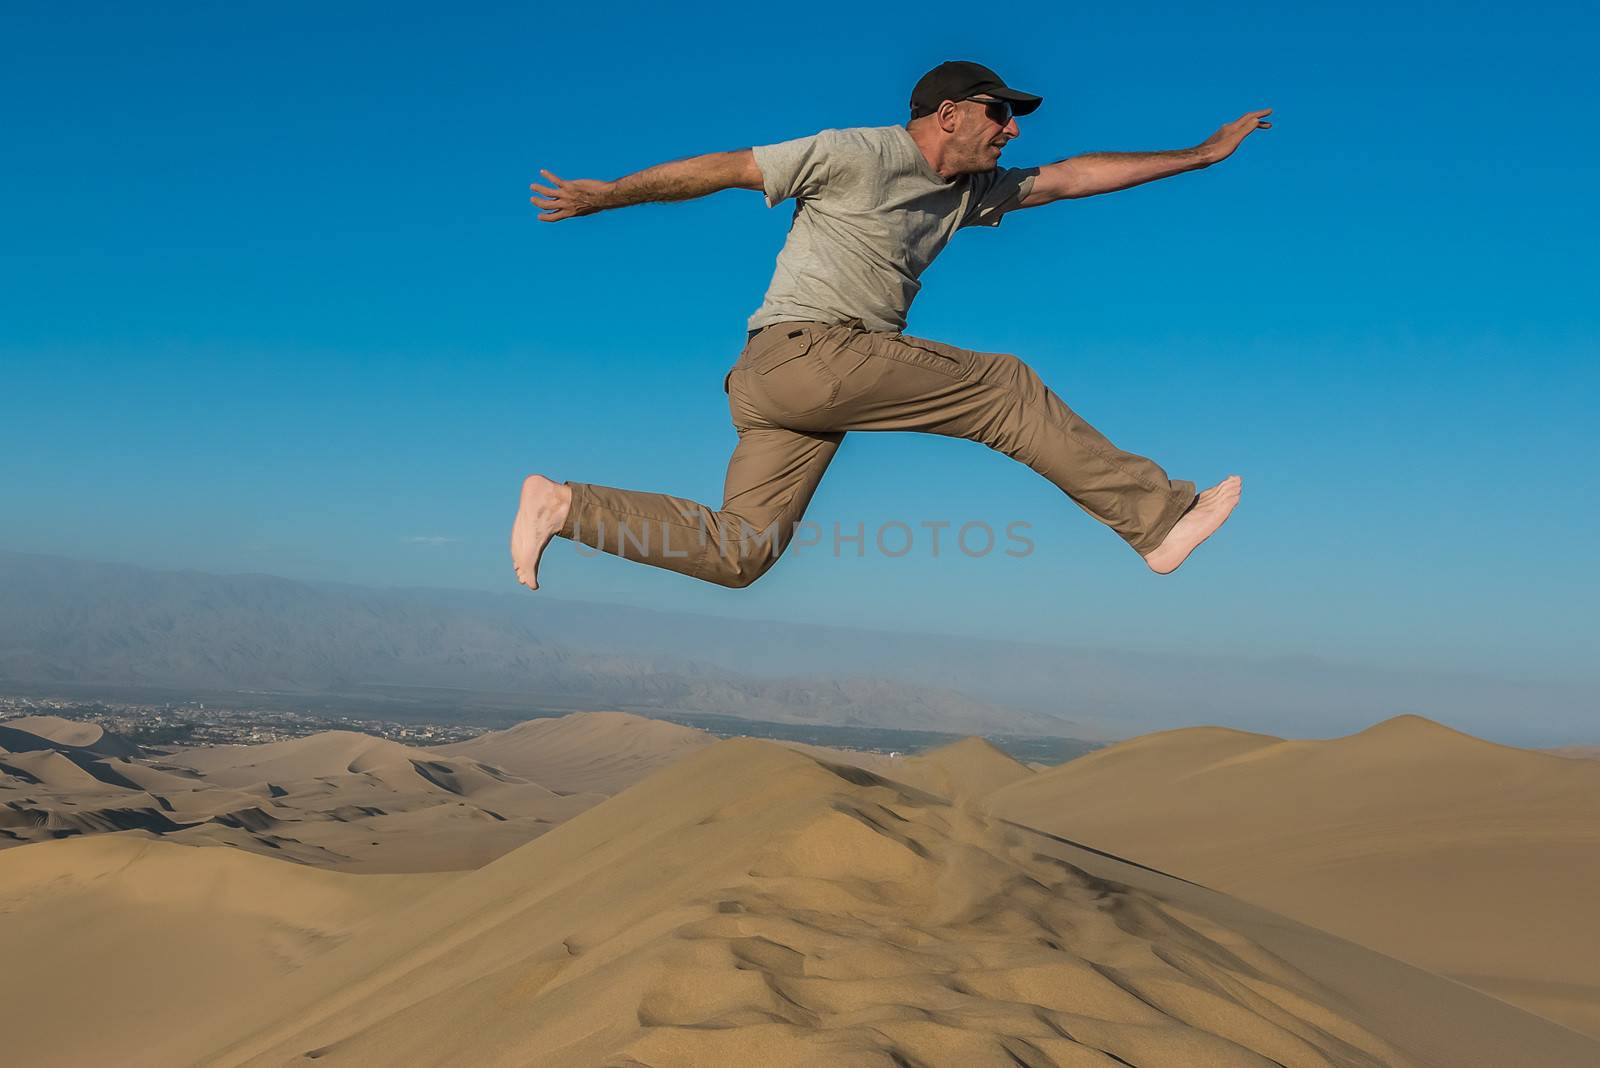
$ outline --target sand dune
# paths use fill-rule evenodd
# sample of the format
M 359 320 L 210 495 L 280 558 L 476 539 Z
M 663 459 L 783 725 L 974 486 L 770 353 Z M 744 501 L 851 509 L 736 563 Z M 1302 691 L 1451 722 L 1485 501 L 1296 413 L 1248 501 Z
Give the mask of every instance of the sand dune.
M 254 996 L 192 1012 L 158 1044 L 131 1049 L 122 1064 L 286 1065 L 311 1059 L 332 1065 L 783 1066 L 1249 1065 L 1488 1068 L 1593 1065 L 1600 1045 L 1474 992 L 1208 891 L 967 810 L 926 793 L 768 743 L 736 739 L 703 749 L 482 869 L 466 874 L 387 914 L 289 975 L 261 983 Z
M 172 836 L 190 844 L 225 844 L 321 866 L 356 872 L 409 872 L 466 869 L 481 866 L 603 799 L 597 792 L 564 795 L 483 762 L 351 732 L 333 731 L 278 743 L 180 750 L 162 758 L 170 766 L 192 770 L 208 783 L 254 793 L 254 808 L 277 821 L 270 827 L 252 827 L 236 818 L 220 818 Z
M 86 750 L 46 748 L 0 754 L 0 845 L 51 839 L 74 835 L 142 829 L 160 833 L 179 830 L 182 824 L 172 817 L 170 807 L 161 798 L 143 791 Z
M 216 789 L 197 773 L 162 763 L 158 760 L 140 761 L 127 758 L 119 758 L 101 762 L 135 787 L 151 792 L 166 793 L 177 793 L 207 786 Z
M 36 1067 L 126 1063 L 129 1054 L 165 1038 L 199 1011 L 250 997 L 257 986 L 340 944 L 353 931 L 448 880 L 452 876 L 346 877 L 227 850 L 199 850 L 123 834 L 34 844 L 0 852 L 0 1002 L 6 1022 L 0 1037 L 6 1063 Z
M 169 763 L 196 770 L 213 784 L 239 786 L 342 775 L 408 765 L 413 758 L 426 760 L 428 751 L 374 736 L 348 731 L 326 731 L 305 737 L 258 745 L 215 746 L 175 750 L 165 758 Z
M 355 872 L 419 872 L 473 869 L 517 847 L 604 798 L 599 792 L 561 794 L 487 764 L 351 732 L 335 731 L 268 745 L 185 748 L 157 758 L 101 757 L 88 748 L 63 748 L 65 736 L 104 745 L 109 735 L 72 734 L 48 724 L 55 740 L 14 729 L 11 736 L 32 750 L 0 756 L 0 846 L 137 828 L 188 845 L 221 845 L 316 866 Z
M 780 740 L 773 743 L 825 762 L 860 768 L 868 772 L 906 782 L 905 768 L 908 757 L 900 754 L 892 755 L 878 752 L 835 748 L 788 740 Z
M 55 750 L 40 750 L 29 752 L 11 752 L 0 761 L 0 772 L 25 781 L 31 785 L 40 785 L 56 790 L 99 791 L 104 784 L 72 761 Z
M 419 748 L 355 732 L 329 731 L 287 741 L 250 746 L 223 746 L 178 750 L 162 758 L 172 771 L 191 771 L 209 784 L 248 790 L 275 800 L 319 794 L 339 797 L 340 803 L 351 803 L 339 786 L 361 784 L 380 792 L 427 795 L 442 793 L 467 798 L 495 798 L 519 805 L 558 798 L 556 791 L 500 768 L 472 759 L 444 755 L 441 748 Z
M 559 818 L 500 818 L 469 804 L 445 804 L 415 810 L 387 812 L 372 806 L 354 806 L 348 811 L 313 820 L 297 814 L 264 827 L 251 825 L 246 818 L 250 811 L 230 813 L 168 835 L 167 840 L 184 845 L 228 846 L 267 857 L 275 857 L 321 868 L 354 873 L 395 873 L 473 870 L 522 845 L 559 822 Z
M 984 739 L 971 737 L 911 757 L 833 748 L 788 741 L 776 743 L 823 761 L 857 767 L 953 800 L 969 801 L 980 798 L 1006 784 L 1031 775 L 1036 770 L 1017 761 Z
M 49 716 L 29 716 L 0 721 L 0 747 L 16 752 L 39 748 L 77 749 L 105 756 L 131 756 L 139 754 L 138 746 L 128 739 L 108 731 L 95 724 Z
M 611 795 L 633 784 L 656 770 L 716 742 L 715 737 L 701 730 L 621 712 L 582 712 L 557 718 L 532 720 L 503 731 L 488 733 L 468 741 L 435 747 L 429 751 L 483 761 L 560 793 L 597 792 Z
M 985 740 L 974 736 L 904 760 L 904 766 L 892 775 L 899 780 L 954 800 L 965 800 L 985 796 L 1006 785 L 1032 777 L 1036 772 Z
M 1487 743 L 1418 717 L 1400 717 L 1349 737 L 1325 741 L 1291 741 L 1212 728 L 1173 731 L 1135 739 L 1006 786 L 988 796 L 987 811 L 1170 871 L 1459 980 L 1593 1035 L 1600 1033 L 1600 915 L 1600 762 L 1566 759 Z

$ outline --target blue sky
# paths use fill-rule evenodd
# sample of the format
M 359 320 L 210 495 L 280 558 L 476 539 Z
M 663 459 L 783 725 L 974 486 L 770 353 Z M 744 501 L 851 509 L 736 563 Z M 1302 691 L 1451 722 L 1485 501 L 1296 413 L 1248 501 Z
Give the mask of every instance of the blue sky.
M 1221 166 L 1119 194 L 1018 212 L 996 231 L 963 231 L 925 277 L 908 332 L 1027 359 L 1069 404 L 1119 443 L 1205 485 L 1235 470 L 1246 478 L 1242 510 L 1179 574 L 1163 580 L 1030 470 L 972 443 L 898 435 L 851 435 L 808 515 L 818 523 L 1029 522 L 1030 556 L 792 554 L 750 590 L 729 591 L 557 544 L 542 577 L 558 596 L 706 612 L 1233 656 L 1303 654 L 1594 684 L 1593 553 L 1600 485 L 1588 411 L 1596 395 L 1596 93 L 1588 61 L 1598 22 L 1591 6 L 1169 7 L 1131 4 L 1097 11 L 849 5 L 566 8 L 390 5 L 9 5 L 0 37 L 4 226 L 0 247 L 0 384 L 5 412 L 0 547 L 143 564 L 383 584 L 515 589 L 504 545 L 520 476 L 528 472 L 718 500 L 733 436 L 721 384 L 769 278 L 792 209 L 744 191 L 539 224 L 526 192 L 542 166 L 566 177 L 611 178 L 666 159 L 787 139 L 828 127 L 899 123 L 915 78 L 944 58 L 975 58 L 1046 101 L 1005 155 L 1017 167 L 1088 151 L 1185 147 L 1250 108 L 1275 107 L 1274 124 Z

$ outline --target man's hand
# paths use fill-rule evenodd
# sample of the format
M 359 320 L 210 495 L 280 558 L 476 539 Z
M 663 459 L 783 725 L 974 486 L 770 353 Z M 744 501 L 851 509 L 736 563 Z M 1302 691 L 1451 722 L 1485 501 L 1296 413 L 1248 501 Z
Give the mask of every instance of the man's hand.
M 1258 129 L 1270 129 L 1272 124 L 1264 119 L 1272 113 L 1271 108 L 1245 114 L 1240 118 L 1225 125 L 1197 148 L 1204 158 L 1207 165 L 1222 161 L 1232 154 L 1248 135 Z
M 541 195 L 530 196 L 530 201 L 541 209 L 539 221 L 559 221 L 569 218 L 593 214 L 612 206 L 607 195 L 615 183 L 601 180 L 585 179 L 566 181 L 541 168 L 540 172 L 555 188 L 533 183 L 529 187 Z

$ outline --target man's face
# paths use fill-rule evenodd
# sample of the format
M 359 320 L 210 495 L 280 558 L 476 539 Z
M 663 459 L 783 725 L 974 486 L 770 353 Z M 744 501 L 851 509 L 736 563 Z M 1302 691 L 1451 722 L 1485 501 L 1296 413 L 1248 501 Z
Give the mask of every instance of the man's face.
M 977 98 L 956 102 L 956 127 L 949 139 L 955 162 L 963 173 L 993 170 L 997 165 L 1004 145 L 1021 133 L 1008 103 L 980 94 Z

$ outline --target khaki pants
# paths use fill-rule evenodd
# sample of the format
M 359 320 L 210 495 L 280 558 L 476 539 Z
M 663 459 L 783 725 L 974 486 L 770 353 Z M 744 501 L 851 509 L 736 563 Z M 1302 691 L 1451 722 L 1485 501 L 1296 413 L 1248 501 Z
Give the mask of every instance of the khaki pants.
M 614 554 L 726 586 L 745 587 L 767 571 L 787 547 L 829 463 L 847 431 L 917 431 L 975 440 L 1029 465 L 1142 554 L 1156 548 L 1196 496 L 1193 482 L 1169 480 L 1160 465 L 1119 449 L 1067 407 L 1026 364 L 1014 356 L 965 350 L 930 340 L 864 329 L 859 319 L 841 323 L 781 322 L 754 333 L 724 383 L 739 440 L 729 464 L 721 510 L 666 495 L 571 482 L 572 508 L 560 535 Z

